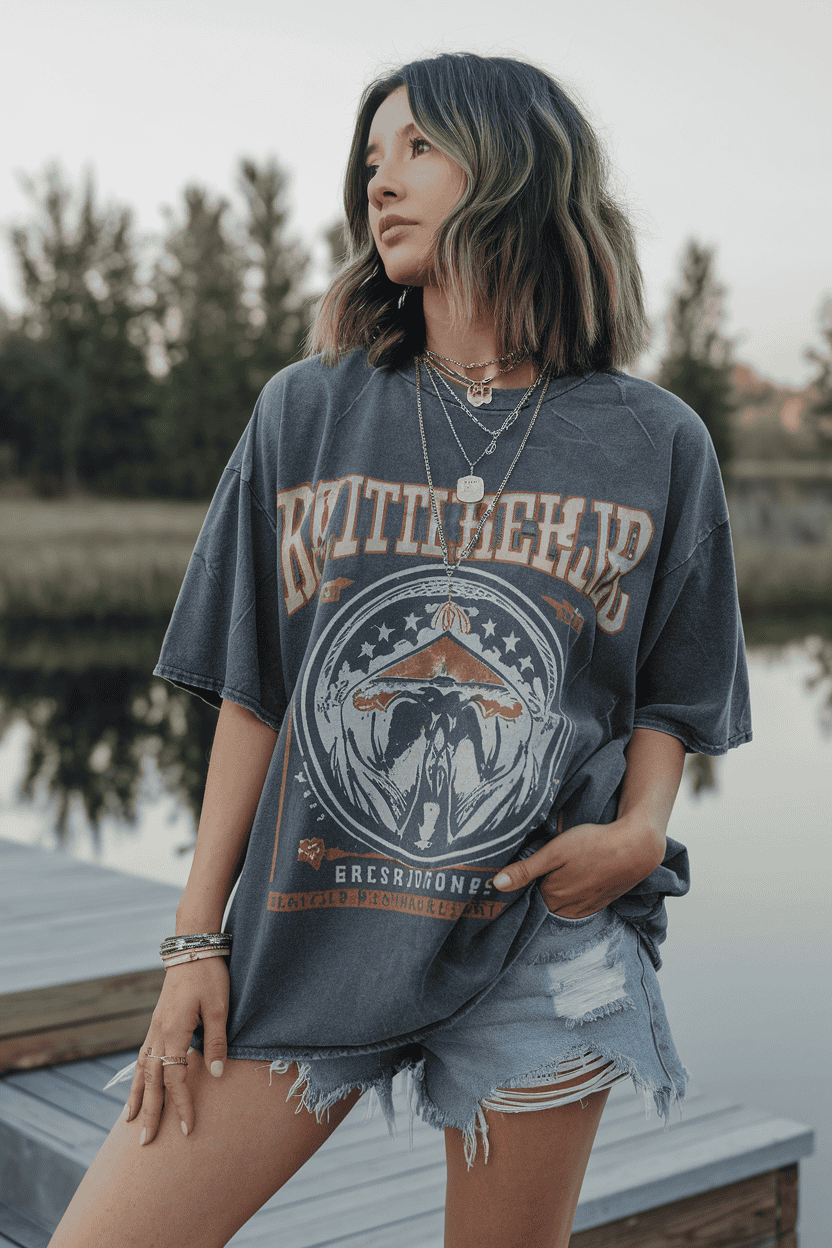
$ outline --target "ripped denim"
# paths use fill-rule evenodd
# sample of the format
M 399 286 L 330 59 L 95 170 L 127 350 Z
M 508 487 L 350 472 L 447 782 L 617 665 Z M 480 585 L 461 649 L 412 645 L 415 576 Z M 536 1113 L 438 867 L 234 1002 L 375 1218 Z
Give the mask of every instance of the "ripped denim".
M 517 960 L 473 1008 L 453 1022 L 432 1030 L 424 1039 L 369 1053 L 308 1059 L 287 1052 L 276 1057 L 228 1048 L 229 1058 L 269 1059 L 271 1072 L 285 1074 L 294 1061 L 299 1071 L 288 1095 L 321 1120 L 331 1106 L 355 1089 L 375 1093 L 392 1135 L 396 1127 L 391 1084 L 396 1073 L 407 1071 L 410 1110 L 435 1127 L 460 1129 L 469 1168 L 476 1155 L 478 1133 L 488 1156 L 488 1126 L 485 1111 L 525 1112 L 575 1101 L 628 1076 L 644 1097 L 648 1117 L 652 1102 L 667 1126 L 672 1105 L 680 1107 L 689 1075 L 681 1064 L 670 1033 L 653 964 L 637 930 L 608 907 L 582 919 L 566 919 L 551 913 Z M 106 1085 L 133 1077 L 134 1062 Z M 557 1080 L 573 1082 L 577 1074 L 585 1075 L 576 1086 L 558 1089 Z
M 644 1097 L 648 1117 L 652 1102 L 667 1127 L 671 1106 L 680 1105 L 689 1076 L 681 1064 L 671 1037 L 653 964 L 635 929 L 608 907 L 586 918 L 572 920 L 551 914 L 521 956 L 472 1010 L 451 1024 L 434 1030 L 422 1040 L 378 1052 L 307 1060 L 288 1053 L 271 1062 L 271 1069 L 284 1074 L 297 1059 L 298 1075 L 289 1093 L 320 1120 L 330 1107 L 354 1089 L 375 1092 L 392 1134 L 395 1122 L 391 1085 L 396 1072 L 407 1071 L 410 1109 L 436 1128 L 454 1127 L 462 1130 L 467 1163 L 472 1166 L 480 1135 L 487 1161 L 487 1119 L 484 1111 L 522 1112 L 577 1100 L 628 1076 Z M 577 1074 L 585 1075 L 576 1086 L 559 1091 L 557 1080 L 573 1082 Z

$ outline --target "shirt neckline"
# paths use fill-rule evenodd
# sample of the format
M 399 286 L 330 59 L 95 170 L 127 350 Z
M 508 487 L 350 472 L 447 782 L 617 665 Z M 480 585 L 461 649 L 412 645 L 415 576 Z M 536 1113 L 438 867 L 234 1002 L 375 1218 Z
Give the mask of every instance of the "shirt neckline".
M 519 388 L 492 388 L 492 402 L 477 409 L 472 407 L 471 411 L 484 413 L 510 411 L 520 402 L 528 387 Z M 573 389 L 577 389 L 597 375 L 597 370 L 589 370 L 585 374 L 569 375 L 551 380 L 547 390 L 544 405 Z M 416 390 L 416 378 L 415 361 L 411 361 L 408 365 L 396 370 L 398 375 Z M 422 369 L 422 392 L 436 398 L 432 382 Z M 526 406 L 531 402 L 538 402 L 541 387 L 537 387 L 526 402 Z M 461 398 L 465 391 L 463 385 L 448 381 Z M 439 382 L 441 396 L 447 403 L 452 398 Z

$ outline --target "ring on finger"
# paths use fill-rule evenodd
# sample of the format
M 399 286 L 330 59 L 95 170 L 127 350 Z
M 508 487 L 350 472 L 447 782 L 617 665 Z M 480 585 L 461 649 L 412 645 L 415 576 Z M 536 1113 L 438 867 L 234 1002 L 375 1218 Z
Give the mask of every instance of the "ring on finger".
M 180 1057 L 156 1054 L 152 1052 L 152 1048 L 148 1048 L 143 1051 L 149 1057 L 156 1058 L 161 1061 L 162 1065 L 179 1064 L 188 1067 L 188 1062 L 186 1057 Z

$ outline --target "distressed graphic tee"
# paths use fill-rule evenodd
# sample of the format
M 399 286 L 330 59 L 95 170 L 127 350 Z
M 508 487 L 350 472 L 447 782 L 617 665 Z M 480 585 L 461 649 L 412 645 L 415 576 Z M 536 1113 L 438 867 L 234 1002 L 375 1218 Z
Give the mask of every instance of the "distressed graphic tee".
M 633 727 L 672 733 L 690 750 L 716 755 L 750 739 L 749 699 L 727 511 L 718 465 L 705 426 L 684 403 L 651 383 L 614 371 L 552 381 L 523 453 L 469 557 L 453 577 L 454 612 L 449 613 L 440 539 L 431 509 L 417 415 L 415 366 L 389 372 L 373 368 L 359 349 L 330 370 L 316 356 L 283 370 L 268 383 L 218 485 L 191 559 L 154 673 L 220 706 L 223 697 L 244 706 L 279 733 L 226 928 L 234 933 L 228 1035 L 230 1056 L 271 1058 L 372 1051 L 422 1036 L 466 1011 L 494 984 L 537 931 L 548 913 L 536 887 L 500 894 L 490 883 L 497 870 L 578 823 L 613 821 Z M 449 415 L 471 460 L 489 441 L 444 391 L 448 417 L 422 368 L 422 403 L 428 452 L 443 528 L 452 547 L 467 544 L 513 460 L 540 396 L 538 389 L 478 468 L 487 490 L 480 503 L 458 503 L 455 482 L 469 471 L 449 426 Z M 664 863 L 612 907 L 637 928 L 657 966 L 666 924 L 664 896 L 688 891 L 685 847 L 670 839 Z M 524 392 L 496 389 L 478 418 L 497 429 Z

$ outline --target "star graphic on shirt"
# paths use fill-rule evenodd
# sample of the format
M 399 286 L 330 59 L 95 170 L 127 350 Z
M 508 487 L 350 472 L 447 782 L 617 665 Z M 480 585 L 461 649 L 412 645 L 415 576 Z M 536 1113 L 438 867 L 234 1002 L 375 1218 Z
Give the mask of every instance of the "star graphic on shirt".
M 384 623 L 380 626 L 377 626 L 380 641 L 386 642 L 392 634 L 394 630 L 390 629 Z
M 485 636 L 493 636 L 496 626 L 494 622 L 490 618 L 483 626 L 483 631 Z
M 374 652 L 375 646 L 367 642 L 365 642 L 362 647 L 360 653 L 363 656 L 372 657 Z
M 519 667 L 521 672 L 525 671 L 527 668 L 532 666 L 532 660 L 527 656 L 523 656 L 519 661 Z
M 503 639 L 507 653 L 508 651 L 515 652 L 517 643 L 521 639 L 513 634 L 513 630 L 508 636 Z
M 306 777 L 305 772 L 301 771 L 295 775 L 295 779 L 302 782 L 306 781 Z
M 418 630 L 417 621 L 418 617 L 415 613 L 411 613 L 409 616 L 405 617 L 405 625 L 406 627 L 405 632 L 411 629 L 416 633 Z

